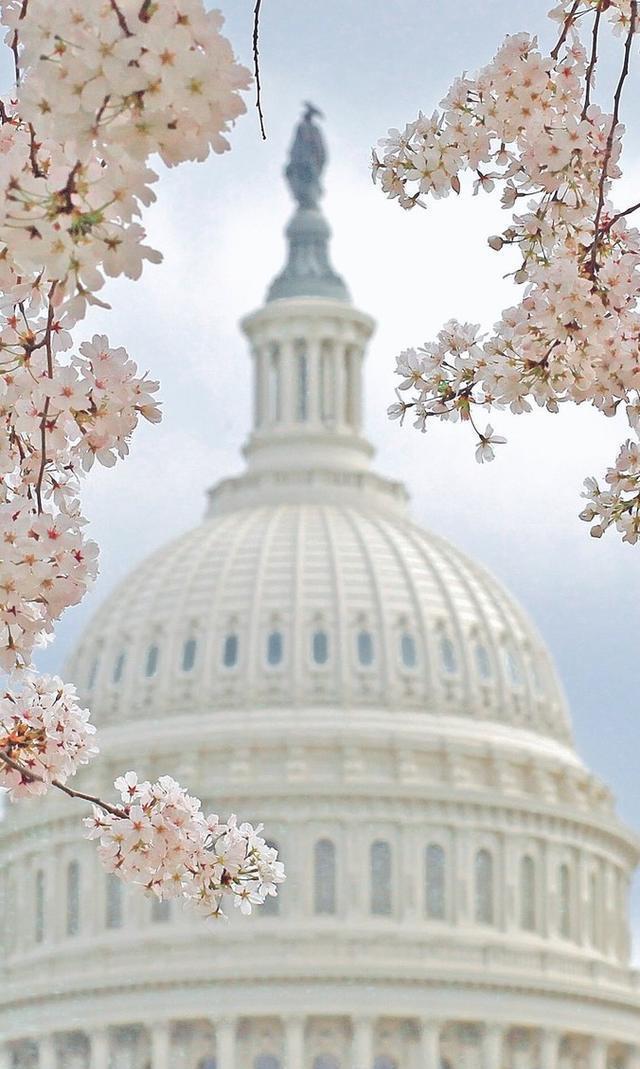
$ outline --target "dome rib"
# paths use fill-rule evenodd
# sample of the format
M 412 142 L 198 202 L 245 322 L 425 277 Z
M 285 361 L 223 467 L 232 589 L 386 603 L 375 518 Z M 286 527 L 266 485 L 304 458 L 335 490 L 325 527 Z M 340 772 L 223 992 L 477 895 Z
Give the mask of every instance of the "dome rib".
M 332 616 L 336 632 L 336 662 L 338 686 L 338 692 L 343 694 L 345 702 L 349 704 L 352 698 L 348 668 L 348 659 L 350 655 L 348 634 L 346 634 L 343 614 L 336 612 L 336 607 L 345 604 L 342 574 L 336 544 L 335 532 L 331 520 L 331 510 L 323 505 L 320 509 L 320 514 L 325 531 L 331 564 L 330 572 L 333 597 L 333 607 Z

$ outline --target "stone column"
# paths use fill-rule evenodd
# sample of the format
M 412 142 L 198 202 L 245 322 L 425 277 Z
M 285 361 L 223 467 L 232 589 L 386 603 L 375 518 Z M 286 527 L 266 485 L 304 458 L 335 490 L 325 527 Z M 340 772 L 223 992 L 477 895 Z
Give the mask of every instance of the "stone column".
M 488 1024 L 485 1029 L 482 1039 L 482 1065 L 483 1069 L 502 1069 L 503 1061 L 503 1030 L 501 1026 L 494 1024 Z
M 374 1052 L 373 1021 L 370 1017 L 359 1017 L 353 1019 L 352 1062 L 352 1069 L 373 1069 Z
M 236 1051 L 236 1018 L 223 1018 L 214 1022 L 216 1038 L 216 1055 L 217 1069 L 235 1069 Z
M 419 1044 L 419 1064 L 422 1069 L 441 1069 L 440 1044 L 440 1026 L 439 1022 L 427 1019 L 420 1021 Z
M 288 1017 L 283 1020 L 284 1032 L 284 1069 L 303 1069 L 305 1050 L 305 1019 L 301 1017 Z
M 93 1031 L 90 1036 L 90 1069 L 109 1069 L 110 1056 L 109 1043 L 109 1033 L 107 1028 L 100 1028 Z
M 625 1069 L 640 1069 L 640 1047 L 635 1047 L 630 1049 L 627 1055 L 627 1059 L 625 1065 Z
M 607 1069 L 607 1055 L 608 1045 L 605 1039 L 595 1037 L 591 1042 L 589 1049 L 588 1060 L 588 1069 Z
M 319 339 L 314 338 L 307 341 L 307 383 L 308 389 L 307 408 L 308 422 L 314 426 L 318 425 L 321 419 L 322 401 L 320 387 L 320 374 L 321 344 Z
M 0 1043 L 0 1069 L 13 1069 L 13 1060 L 11 1048 L 8 1043 Z
M 38 1065 L 39 1069 L 57 1069 L 57 1060 L 55 1043 L 53 1036 L 49 1034 L 41 1037 L 38 1042 Z
M 559 1035 L 552 1031 L 543 1031 L 540 1037 L 540 1069 L 558 1069 L 559 1041 Z
M 151 1069 L 170 1069 L 170 1041 L 171 1039 L 169 1022 L 164 1021 L 153 1022 L 149 1027 L 151 1052 Z

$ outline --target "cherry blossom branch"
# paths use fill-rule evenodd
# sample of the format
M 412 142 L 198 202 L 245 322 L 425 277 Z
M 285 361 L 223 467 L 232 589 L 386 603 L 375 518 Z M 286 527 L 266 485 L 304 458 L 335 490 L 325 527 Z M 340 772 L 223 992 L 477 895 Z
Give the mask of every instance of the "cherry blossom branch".
M 566 40 L 570 29 L 575 20 L 575 16 L 581 4 L 582 0 L 575 0 L 568 15 L 566 16 L 561 34 L 556 44 L 551 52 L 551 57 L 555 60 L 559 57 L 560 51 Z
M 598 200 L 594 223 L 594 237 L 590 257 L 589 270 L 591 278 L 595 278 L 597 267 L 597 257 L 600 240 L 600 222 L 605 200 L 605 191 L 609 165 L 613 149 L 615 135 L 619 120 L 621 103 L 624 86 L 630 70 L 630 60 L 633 41 L 636 30 L 638 11 L 638 0 L 631 0 L 631 12 L 630 23 L 625 43 L 624 58 L 622 69 L 615 92 L 612 119 L 607 139 L 598 192 Z
M 72 798 L 83 800 L 97 806 L 111 815 L 122 818 L 126 816 L 124 811 L 104 801 L 98 797 L 74 790 L 57 779 L 52 779 L 50 785 Z M 0 760 L 10 768 L 19 773 L 29 782 L 37 782 L 49 785 L 48 780 L 26 768 L 21 762 L 14 760 L 5 750 L 0 750 Z
M 262 0 L 256 0 L 254 9 L 252 42 L 254 65 L 254 74 L 256 86 L 256 96 L 255 105 L 258 112 L 261 135 L 263 140 L 267 139 L 262 108 L 261 95 L 260 65 L 259 60 L 259 31 L 260 13 Z
M 116 0 L 109 0 L 110 5 L 115 14 L 121 29 L 127 37 L 131 37 L 132 35 L 127 23 L 126 19 L 119 6 Z
M 585 94 L 584 103 L 582 111 L 582 120 L 586 117 L 590 105 L 591 97 L 592 82 L 597 61 L 598 41 L 601 19 L 604 7 L 607 0 L 599 0 L 598 7 L 595 16 L 592 31 L 592 44 L 590 58 L 585 78 Z

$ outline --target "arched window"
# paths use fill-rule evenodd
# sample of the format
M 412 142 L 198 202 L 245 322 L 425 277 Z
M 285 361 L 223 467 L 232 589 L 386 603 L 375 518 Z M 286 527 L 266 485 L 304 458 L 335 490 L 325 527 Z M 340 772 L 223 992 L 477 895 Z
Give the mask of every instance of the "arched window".
M 281 393 L 280 358 L 278 346 L 273 344 L 269 356 L 268 375 L 269 419 L 271 423 L 278 422 L 281 418 Z
M 43 943 L 45 932 L 45 874 L 42 869 L 38 869 L 35 876 L 35 888 L 34 937 L 36 943 Z
M 335 391 L 334 368 L 334 356 L 331 342 L 324 341 L 322 345 L 320 360 L 320 394 L 321 416 L 324 423 L 332 423 L 335 418 Z
M 494 920 L 493 859 L 491 853 L 485 849 L 481 849 L 476 853 L 474 870 L 475 882 L 475 917 L 477 922 L 483 924 L 493 924 Z
M 159 657 L 159 649 L 157 645 L 153 644 L 148 648 L 145 665 L 145 677 L 153 677 L 157 672 Z
M 217 1069 L 217 1062 L 216 1058 L 210 1056 L 206 1056 L 198 1061 L 197 1069 Z
M 316 914 L 332 915 L 336 913 L 336 852 L 334 843 L 330 840 L 325 838 L 316 842 L 314 849 L 314 908 Z
M 379 916 L 390 915 L 392 911 L 392 862 L 391 847 L 389 842 L 379 840 L 372 843 L 370 850 L 370 895 L 371 913 Z
M 361 665 L 367 667 L 372 665 L 374 657 L 373 640 L 370 632 L 363 630 L 357 634 L 357 648 L 358 660 Z
M 269 1053 L 262 1053 L 255 1058 L 253 1064 L 254 1069 L 281 1069 L 281 1063 L 278 1057 Z
M 160 899 L 154 896 L 152 900 L 151 909 L 151 917 L 152 923 L 168 923 L 171 917 L 171 899 Z
M 297 381 L 296 398 L 296 417 L 299 422 L 305 422 L 308 418 L 308 361 L 305 341 L 301 340 L 295 343 L 296 377 Z
M 312 642 L 312 655 L 314 663 L 321 665 L 325 665 L 329 657 L 329 641 L 327 631 L 319 630 L 313 633 Z
M 238 651 L 239 647 L 238 636 L 233 633 L 226 635 L 223 646 L 223 664 L 225 668 L 232 668 L 236 666 L 238 661 Z
M 280 914 L 281 896 L 282 888 L 280 887 L 277 896 L 267 895 L 263 904 L 259 907 L 258 916 L 277 916 Z M 277 851 L 279 859 L 282 860 L 278 843 L 272 840 L 265 840 L 267 846 Z
M 191 637 L 185 641 L 183 648 L 182 663 L 182 670 L 187 673 L 193 669 L 195 662 L 197 647 L 197 642 L 195 638 Z
M 122 882 L 115 873 L 108 873 L 106 877 L 106 914 L 105 919 L 107 928 L 112 929 L 117 929 L 122 927 L 123 921 L 123 887 Z
M 572 894 L 571 885 L 571 876 L 568 864 L 564 863 L 560 865 L 558 874 L 559 932 L 565 938 L 571 938 L 571 898 Z
M 400 642 L 401 656 L 404 666 L 408 668 L 415 668 L 417 661 L 416 645 L 414 637 L 410 634 L 406 632 L 402 634 Z
M 488 652 L 485 646 L 479 643 L 476 647 L 476 662 L 478 674 L 482 679 L 489 679 L 491 676 L 491 665 Z
M 508 673 L 511 683 L 516 686 L 521 685 L 523 681 L 522 668 L 520 658 L 512 647 L 505 648 L 505 659 Z
M 273 667 L 278 665 L 282 662 L 284 653 L 284 644 L 282 632 L 275 630 L 269 633 L 267 637 L 267 646 L 266 653 L 268 665 Z
M 80 867 L 78 862 L 74 860 L 67 865 L 66 896 L 66 932 L 68 936 L 73 936 L 79 933 L 80 927 Z
M 374 1062 L 374 1069 L 398 1069 L 398 1065 L 397 1061 L 388 1055 L 380 1055 L 375 1057 Z
M 95 657 L 92 662 L 88 676 L 87 685 L 87 690 L 92 690 L 95 685 L 96 680 L 98 671 L 99 663 L 98 657 Z
M 442 846 L 438 844 L 428 844 L 426 851 L 426 912 L 429 919 L 444 920 L 446 913 L 446 865 L 445 852 Z
M 126 659 L 126 655 L 124 651 L 121 651 L 118 655 L 114 663 L 112 679 L 114 684 L 120 683 L 123 676 Z
M 457 669 L 457 663 L 455 651 L 453 644 L 447 636 L 442 636 L 440 643 L 440 647 L 442 662 L 445 671 L 450 674 L 455 673 Z
M 528 855 L 521 858 L 520 869 L 520 920 L 521 928 L 526 931 L 536 931 L 536 871 L 534 859 Z

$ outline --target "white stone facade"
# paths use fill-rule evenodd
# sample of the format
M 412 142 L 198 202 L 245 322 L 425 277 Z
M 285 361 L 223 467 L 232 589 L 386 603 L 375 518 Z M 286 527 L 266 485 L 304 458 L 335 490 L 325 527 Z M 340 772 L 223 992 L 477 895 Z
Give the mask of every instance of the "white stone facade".
M 102 756 L 81 778 L 82 788 L 105 795 L 115 775 L 132 766 L 149 778 L 169 771 L 218 812 L 261 820 L 282 854 L 289 876 L 280 896 L 248 919 L 235 916 L 212 932 L 175 907 L 157 906 L 105 876 L 80 832 L 78 806 L 61 797 L 15 805 L 0 830 L 0 899 L 5 903 L 0 966 L 0 1069 L 640 1069 L 640 984 L 629 964 L 628 889 L 638 857 L 638 842 L 617 820 L 610 794 L 574 753 L 566 705 L 549 654 L 527 617 L 491 576 L 444 541 L 417 528 L 407 516 L 404 487 L 370 471 L 371 450 L 361 431 L 361 362 L 373 322 L 344 300 L 310 296 L 273 301 L 244 322 L 255 362 L 256 405 L 246 474 L 216 487 L 204 523 L 145 562 L 107 601 L 81 637 L 69 667 L 100 728 Z

